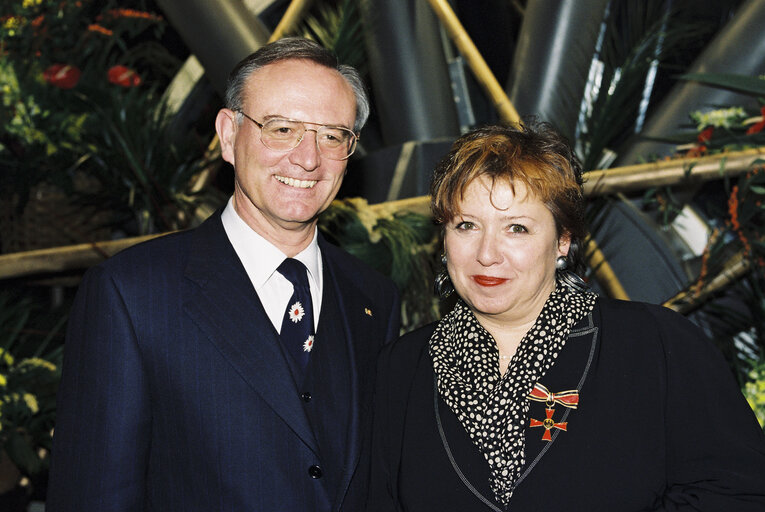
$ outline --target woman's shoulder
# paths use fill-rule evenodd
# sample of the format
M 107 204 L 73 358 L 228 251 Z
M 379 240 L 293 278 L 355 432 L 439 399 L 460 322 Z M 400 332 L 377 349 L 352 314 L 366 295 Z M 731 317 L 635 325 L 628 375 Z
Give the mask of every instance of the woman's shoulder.
M 644 352 L 653 350 L 663 354 L 665 358 L 678 360 L 709 359 L 718 360 L 723 359 L 718 349 L 703 329 L 684 316 L 664 306 L 640 302 L 625 301 L 602 298 L 598 300 L 599 320 L 595 321 L 601 325 L 604 344 L 617 341 L 621 350 L 632 350 Z M 683 358 L 678 356 L 684 354 Z
M 388 372 L 403 373 L 409 373 L 415 369 L 424 356 L 428 356 L 428 343 L 438 323 L 434 322 L 418 328 L 403 335 L 399 339 L 385 346 L 380 353 L 380 364 L 385 366 Z
M 655 330 L 667 329 L 684 331 L 689 330 L 695 334 L 700 333 L 700 329 L 692 322 L 680 314 L 664 306 L 642 302 L 611 299 L 599 297 L 597 302 L 601 319 L 605 323 L 622 325 L 625 329 L 636 330 Z
M 401 358 L 408 358 L 425 350 L 432 335 L 439 322 L 432 322 L 404 334 L 398 339 L 385 348 L 390 357 Z

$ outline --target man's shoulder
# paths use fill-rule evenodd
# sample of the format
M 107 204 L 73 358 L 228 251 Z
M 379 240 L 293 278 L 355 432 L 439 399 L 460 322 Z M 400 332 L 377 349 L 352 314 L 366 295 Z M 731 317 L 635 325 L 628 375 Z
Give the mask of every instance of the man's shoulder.
M 221 250 L 212 248 L 226 241 L 219 215 L 214 214 L 199 226 L 189 229 L 165 234 L 129 247 L 102 262 L 91 270 L 92 273 L 123 274 L 133 275 L 140 280 L 142 272 L 155 271 L 172 273 L 182 271 L 192 257 L 196 254 L 203 253 L 208 254 L 213 250 Z
M 168 233 L 134 245 L 123 250 L 104 261 L 99 266 L 115 269 L 125 266 L 142 266 L 150 264 L 159 264 L 173 260 L 173 256 L 187 254 L 193 234 L 193 230 Z

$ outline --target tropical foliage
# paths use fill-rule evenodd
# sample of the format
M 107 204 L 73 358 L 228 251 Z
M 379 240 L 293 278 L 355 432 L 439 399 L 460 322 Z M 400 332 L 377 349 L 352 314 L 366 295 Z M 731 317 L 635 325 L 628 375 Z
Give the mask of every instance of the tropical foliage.
M 402 333 L 440 318 L 439 304 L 433 293 L 434 265 L 440 246 L 438 242 L 438 229 L 429 218 L 415 213 L 403 212 L 381 215 L 372 210 L 364 199 L 353 198 L 341 200 L 336 200 L 320 219 L 319 227 L 327 238 L 380 272 L 391 277 L 402 294 Z
M 765 203 L 765 158 L 755 158 L 747 172 L 737 177 L 724 176 L 721 180 L 700 189 L 692 196 L 676 193 L 670 189 L 648 189 L 645 196 L 646 203 L 651 204 L 661 212 L 660 218 L 669 223 L 688 201 L 707 219 L 710 231 L 707 246 L 701 258 L 697 278 L 676 298 L 682 310 L 693 314 L 699 323 L 707 327 L 744 383 L 751 378 L 753 369 L 765 362 Z M 693 128 L 669 139 L 677 144 L 681 155 L 715 154 L 765 145 L 765 78 L 730 75 L 697 74 L 683 76 L 687 80 L 695 80 L 710 86 L 731 89 L 753 98 L 746 106 L 712 108 L 690 113 L 689 118 Z M 703 295 L 704 287 L 712 281 L 725 283 L 720 292 L 709 297 Z
M 65 320 L 65 316 L 60 316 L 55 323 L 44 335 L 31 331 L 31 312 L 36 310 L 29 297 L 20 298 L 11 292 L 2 292 L 0 296 L 0 451 L 4 451 L 25 477 L 35 477 L 47 468 L 55 417 L 55 395 L 60 375 L 61 343 L 55 340 Z
M 97 202 L 115 213 L 114 223 L 136 234 L 182 227 L 194 201 L 184 193 L 191 176 L 199 170 L 206 142 L 169 130 L 172 117 L 162 97 L 162 93 L 180 64 L 161 43 L 166 24 L 161 16 L 145 11 L 121 7 L 118 1 L 27 0 L 5 4 L 0 14 L 0 120 L 0 162 L 5 170 L 0 177 L 0 191 L 14 194 L 19 211 L 23 210 L 32 188 L 40 182 L 51 183 L 87 202 Z M 78 175 L 98 184 L 85 190 L 76 186 Z

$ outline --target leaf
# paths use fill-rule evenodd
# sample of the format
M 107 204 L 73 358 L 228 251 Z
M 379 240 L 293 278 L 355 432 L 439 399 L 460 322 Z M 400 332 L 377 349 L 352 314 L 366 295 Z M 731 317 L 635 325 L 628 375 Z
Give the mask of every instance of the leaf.
M 42 468 L 42 463 L 40 459 L 33 448 L 27 440 L 25 436 L 18 432 L 14 432 L 9 435 L 4 447 L 5 450 L 12 462 L 26 475 L 33 475 L 39 472 Z
M 682 75 L 679 78 L 683 80 L 694 81 L 711 86 L 735 91 L 754 96 L 761 96 L 765 95 L 765 80 L 758 77 L 731 74 L 711 73 L 691 73 Z

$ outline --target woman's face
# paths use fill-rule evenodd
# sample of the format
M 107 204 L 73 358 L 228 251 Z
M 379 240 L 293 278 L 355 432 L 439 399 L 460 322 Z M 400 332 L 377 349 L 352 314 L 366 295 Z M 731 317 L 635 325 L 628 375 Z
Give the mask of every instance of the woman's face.
M 523 183 L 515 183 L 515 194 L 508 183 L 501 181 L 492 184 L 490 179 L 479 177 L 467 186 L 462 203 L 458 203 L 459 214 L 446 224 L 444 241 L 448 272 L 457 292 L 479 319 L 524 323 L 535 320 L 555 285 L 555 259 L 568 253 L 570 240 L 565 236 L 558 240 L 554 218 L 546 206 L 538 199 L 527 194 L 527 189 Z

